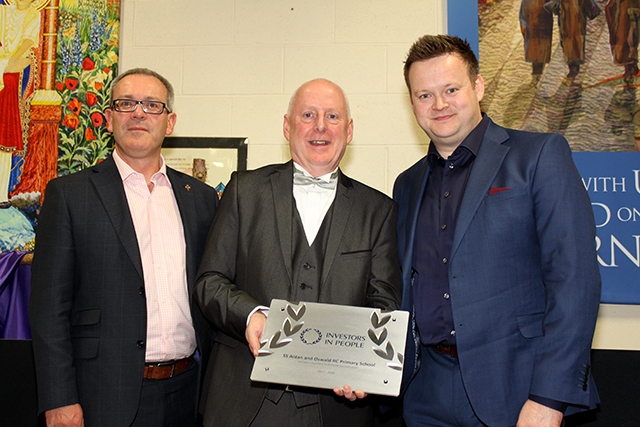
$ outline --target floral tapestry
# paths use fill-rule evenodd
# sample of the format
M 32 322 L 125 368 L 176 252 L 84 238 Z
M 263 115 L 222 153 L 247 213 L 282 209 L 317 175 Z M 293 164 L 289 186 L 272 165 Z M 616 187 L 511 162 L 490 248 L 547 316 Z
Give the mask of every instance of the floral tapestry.
M 0 206 L 0 252 L 33 250 L 38 211 L 45 196 L 46 184 L 55 177 L 76 172 L 99 162 L 108 155 L 112 146 L 111 134 L 107 132 L 103 110 L 108 107 L 109 85 L 117 74 L 120 0 L 0 0 L 0 68 L 2 75 L 0 86 Z

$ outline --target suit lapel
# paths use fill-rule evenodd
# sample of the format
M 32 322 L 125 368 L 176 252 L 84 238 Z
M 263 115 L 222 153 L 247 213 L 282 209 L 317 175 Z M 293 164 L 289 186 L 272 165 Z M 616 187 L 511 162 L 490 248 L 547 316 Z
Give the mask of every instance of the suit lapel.
M 405 245 L 399 249 L 402 251 L 402 268 L 403 280 L 408 284 L 412 273 L 414 243 L 416 232 L 417 221 L 430 170 L 429 163 L 426 156 L 422 160 L 419 168 L 416 174 L 416 179 L 410 179 L 410 186 L 408 194 L 405 200 L 409 199 L 405 204 L 404 200 L 398 202 L 400 207 L 407 206 L 406 219 L 406 223 L 404 227 L 404 236 L 398 236 L 399 243 Z M 402 298 L 403 304 L 403 308 L 411 307 L 410 305 L 404 306 L 407 302 L 412 301 L 411 286 L 403 286 L 403 293 Z
M 407 218 L 406 236 L 405 237 L 407 244 L 405 248 L 405 259 L 412 260 L 412 255 L 417 221 L 423 196 L 425 191 L 428 177 L 430 172 L 429 163 L 426 156 L 422 160 L 418 174 L 418 179 L 411 180 L 411 187 L 409 195 Z
M 332 210 L 331 222 L 327 242 L 322 269 L 321 285 L 325 283 L 337 254 L 340 244 L 344 236 L 353 205 L 351 194 L 353 187 L 351 180 L 339 171 L 339 179 L 336 191 L 336 194 Z
M 504 159 L 510 148 L 502 143 L 509 138 L 507 132 L 502 128 L 490 122 L 473 165 L 461 204 L 458 216 L 451 254 L 454 255 L 475 214 L 481 203 L 488 194 L 490 186 L 502 165 Z
M 140 254 L 138 244 L 121 177 L 119 173 L 112 157 L 108 157 L 107 159 L 92 168 L 91 180 L 96 190 L 97 195 L 105 210 L 121 242 L 123 247 L 141 278 L 143 278 L 143 274 Z
M 186 269 L 189 291 L 193 290 L 194 282 L 189 278 L 195 277 L 196 271 L 191 271 L 191 266 L 196 266 L 199 260 L 195 260 L 194 250 L 197 246 L 197 227 L 184 225 L 189 224 L 194 225 L 197 223 L 195 215 L 196 208 L 193 196 L 191 191 L 191 187 L 184 183 L 184 177 L 171 168 L 166 167 L 167 175 L 171 183 L 173 192 L 175 196 L 182 222 L 186 248 Z
M 289 282 L 293 284 L 292 247 L 292 232 L 293 210 L 293 162 L 289 161 L 276 169 L 275 173 L 271 175 L 270 180 L 276 218 L 277 230 L 281 249 L 287 273 L 289 278 Z

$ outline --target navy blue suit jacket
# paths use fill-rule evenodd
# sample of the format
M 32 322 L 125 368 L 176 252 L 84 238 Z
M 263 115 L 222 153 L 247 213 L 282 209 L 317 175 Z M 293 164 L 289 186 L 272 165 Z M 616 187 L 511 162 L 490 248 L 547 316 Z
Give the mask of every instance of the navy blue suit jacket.
M 462 379 L 474 410 L 482 422 L 495 427 L 515 425 L 521 408 L 530 394 L 568 403 L 567 414 L 595 407 L 598 398 L 590 372 L 590 349 L 598 311 L 601 283 L 596 257 L 595 228 L 590 200 L 572 160 L 570 149 L 565 139 L 557 134 L 532 133 L 506 129 L 490 122 L 475 160 L 459 210 L 449 266 L 450 293 Z M 394 187 L 394 199 L 399 203 L 398 236 L 403 278 L 403 309 L 413 312 L 412 291 L 412 261 L 417 215 L 429 174 L 426 156 L 398 177 Z M 418 331 L 410 327 L 403 384 L 406 388 L 420 364 L 417 348 Z
M 147 325 L 145 287 L 139 248 L 122 181 L 113 158 L 109 157 L 102 163 L 74 174 L 53 180 L 47 186 L 46 197 L 39 218 L 36 247 L 32 269 L 30 314 L 37 379 L 40 411 L 77 403 L 82 405 L 86 425 L 129 426 L 134 419 L 138 406 L 143 377 Z M 167 168 L 167 175 L 171 183 L 182 220 L 186 246 L 186 273 L 190 294 L 195 285 L 195 277 L 217 202 L 215 189 L 187 175 Z M 191 310 L 199 350 L 206 362 L 211 344 L 211 329 L 193 299 Z

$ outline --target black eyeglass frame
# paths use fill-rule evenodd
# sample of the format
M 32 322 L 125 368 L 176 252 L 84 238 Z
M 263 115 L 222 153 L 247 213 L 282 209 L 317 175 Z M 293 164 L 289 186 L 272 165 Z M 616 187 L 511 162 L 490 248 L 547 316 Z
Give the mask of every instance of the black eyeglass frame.
M 152 100 L 136 100 L 124 98 L 120 99 L 116 99 L 111 102 L 111 107 L 114 111 L 118 112 L 127 113 L 131 113 L 135 111 L 138 105 L 140 105 L 143 111 L 147 114 L 158 115 L 163 114 L 165 110 L 169 113 L 171 112 L 165 103 L 160 101 Z M 120 101 L 128 101 L 134 103 L 133 109 L 128 110 L 122 110 L 118 103 Z M 148 111 L 147 103 L 153 103 L 162 105 L 162 111 L 156 112 Z

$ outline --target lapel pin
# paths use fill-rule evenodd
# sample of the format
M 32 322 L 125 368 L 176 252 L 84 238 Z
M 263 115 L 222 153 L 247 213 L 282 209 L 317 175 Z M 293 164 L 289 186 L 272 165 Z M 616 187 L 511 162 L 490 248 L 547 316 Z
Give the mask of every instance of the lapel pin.
M 188 185 L 185 185 L 185 189 L 188 191 L 190 191 L 191 188 L 190 185 L 186 184 Z

